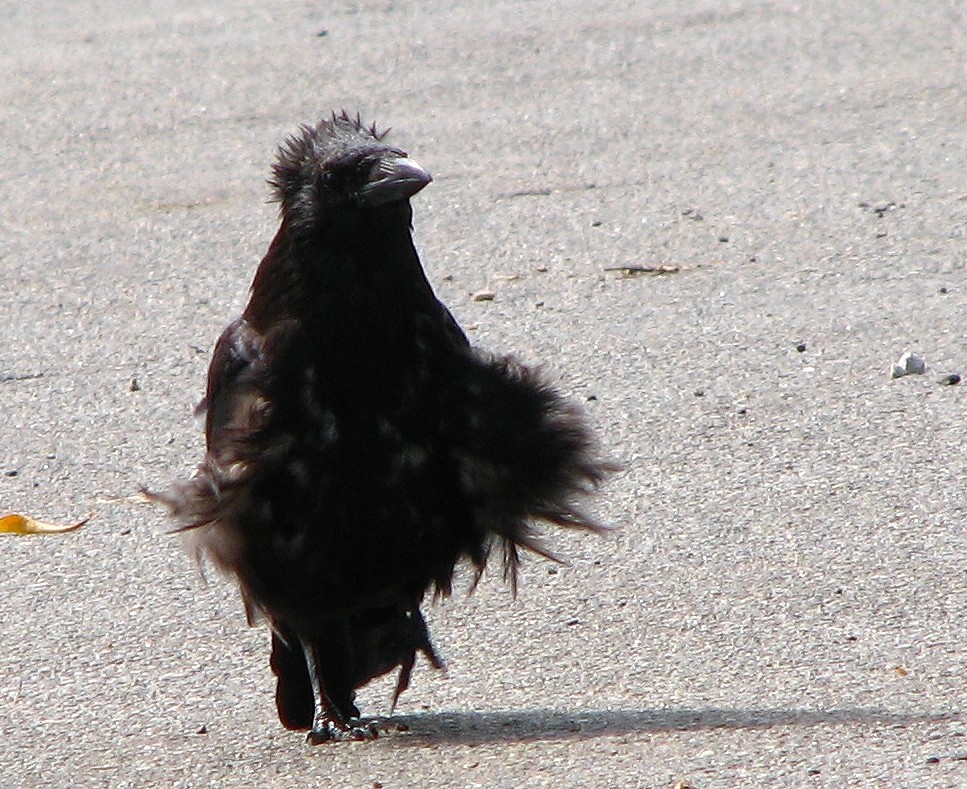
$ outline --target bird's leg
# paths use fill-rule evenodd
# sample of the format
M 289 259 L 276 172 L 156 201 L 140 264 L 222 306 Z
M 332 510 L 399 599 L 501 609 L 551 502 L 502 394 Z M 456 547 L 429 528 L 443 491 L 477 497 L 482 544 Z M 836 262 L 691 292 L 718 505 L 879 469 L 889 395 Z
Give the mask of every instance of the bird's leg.
M 316 651 L 313 645 L 305 639 L 300 639 L 305 657 L 313 694 L 314 710 L 312 727 L 307 735 L 307 742 L 313 745 L 332 740 L 368 740 L 377 738 L 377 731 L 374 724 L 365 724 L 358 720 L 347 721 L 332 702 L 325 689 L 318 669 Z

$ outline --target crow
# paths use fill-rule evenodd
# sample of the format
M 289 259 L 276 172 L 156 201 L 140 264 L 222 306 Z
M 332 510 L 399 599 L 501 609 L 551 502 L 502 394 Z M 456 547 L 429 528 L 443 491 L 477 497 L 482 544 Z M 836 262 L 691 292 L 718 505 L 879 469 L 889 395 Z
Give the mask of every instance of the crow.
M 456 566 L 468 560 L 479 579 L 495 546 L 503 549 L 503 571 L 515 592 L 520 548 L 555 558 L 540 542 L 536 521 L 595 531 L 603 529 L 579 508 L 579 499 L 601 482 L 612 466 L 599 458 L 585 417 L 540 374 L 508 356 L 493 356 L 472 348 L 453 316 L 435 296 L 413 244 L 411 198 L 432 181 L 430 174 L 377 130 L 344 112 L 303 127 L 281 145 L 270 182 L 280 206 L 281 225 L 255 275 L 246 309 L 216 341 L 203 402 L 207 451 L 194 476 L 154 496 L 166 504 L 195 552 L 238 581 L 250 625 L 263 619 L 270 628 L 278 715 L 284 727 L 308 731 L 308 742 L 376 737 L 375 724 L 361 720 L 354 691 L 373 679 L 399 668 L 393 706 L 407 687 L 418 652 L 436 669 L 444 666 L 432 643 L 420 607 L 427 593 L 450 595 Z

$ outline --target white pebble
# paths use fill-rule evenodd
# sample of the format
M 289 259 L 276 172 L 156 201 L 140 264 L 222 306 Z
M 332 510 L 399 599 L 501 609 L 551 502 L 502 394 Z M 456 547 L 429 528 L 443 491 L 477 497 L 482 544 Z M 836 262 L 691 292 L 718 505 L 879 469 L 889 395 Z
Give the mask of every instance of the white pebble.
M 923 374 L 926 370 L 926 364 L 924 359 L 910 352 L 905 352 L 898 361 L 892 365 L 891 376 L 895 378 L 910 374 Z

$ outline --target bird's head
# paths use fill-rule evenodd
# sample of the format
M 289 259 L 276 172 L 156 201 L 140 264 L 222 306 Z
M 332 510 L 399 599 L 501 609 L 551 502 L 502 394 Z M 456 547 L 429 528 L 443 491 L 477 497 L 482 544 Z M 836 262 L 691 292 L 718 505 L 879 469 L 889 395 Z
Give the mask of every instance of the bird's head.
M 314 126 L 305 126 L 282 144 L 270 181 L 285 217 L 297 227 L 315 226 L 331 215 L 346 209 L 364 211 L 404 203 L 432 180 L 431 175 L 403 151 L 384 142 L 387 133 L 363 124 L 358 115 L 353 119 L 345 111 L 322 120 Z

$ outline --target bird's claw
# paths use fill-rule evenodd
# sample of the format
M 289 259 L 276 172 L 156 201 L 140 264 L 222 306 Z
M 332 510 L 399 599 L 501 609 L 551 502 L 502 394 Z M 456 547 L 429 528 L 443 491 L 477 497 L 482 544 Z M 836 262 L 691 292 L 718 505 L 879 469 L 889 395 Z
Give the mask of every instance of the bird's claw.
M 344 722 L 335 720 L 331 718 L 326 718 L 321 721 L 317 721 L 307 734 L 306 740 L 309 745 L 316 745 L 331 741 L 364 741 L 376 739 L 378 735 L 376 721 L 365 722 L 359 719 L 353 719 Z

